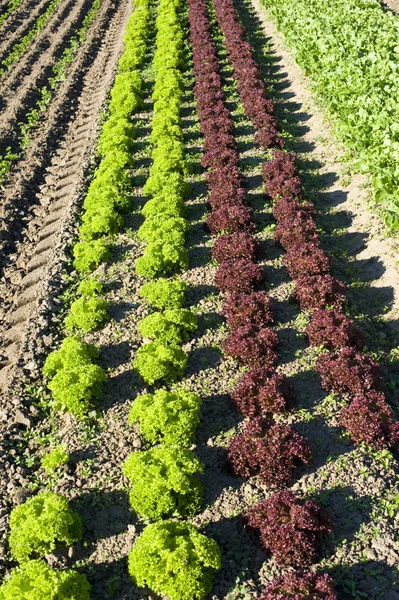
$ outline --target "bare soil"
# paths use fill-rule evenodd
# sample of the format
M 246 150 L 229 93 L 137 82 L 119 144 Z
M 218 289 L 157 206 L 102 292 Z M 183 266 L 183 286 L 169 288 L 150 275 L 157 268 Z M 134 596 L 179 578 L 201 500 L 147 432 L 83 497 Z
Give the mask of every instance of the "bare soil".
M 399 13 L 399 0 L 382 0 L 382 2 L 392 10 L 397 13 Z

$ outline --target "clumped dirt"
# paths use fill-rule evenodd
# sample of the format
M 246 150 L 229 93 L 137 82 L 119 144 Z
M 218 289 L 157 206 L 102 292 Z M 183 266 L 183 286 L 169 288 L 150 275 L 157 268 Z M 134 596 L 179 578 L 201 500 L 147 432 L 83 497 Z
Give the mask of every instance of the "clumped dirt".
M 68 553 L 58 552 L 47 557 L 50 564 L 76 566 L 88 576 L 93 586 L 92 600 L 153 600 L 157 597 L 148 590 L 138 590 L 128 578 L 126 556 L 145 525 L 128 507 L 128 486 L 121 473 L 121 465 L 129 453 L 144 448 L 143 441 L 126 419 L 135 396 L 148 391 L 131 366 L 141 341 L 136 324 L 148 312 L 137 294 L 141 283 L 133 268 L 142 248 L 136 233 L 142 221 L 139 210 L 146 200 L 141 191 L 150 165 L 149 137 L 152 108 L 150 98 L 153 81 L 151 47 L 143 73 L 146 81 L 146 109 L 133 119 L 139 135 L 135 145 L 133 212 L 127 217 L 126 230 L 115 238 L 112 264 L 100 266 L 97 274 L 103 279 L 113 318 L 102 330 L 84 337 L 100 347 L 100 363 L 110 373 L 98 406 L 99 416 L 82 424 L 69 416 L 48 416 L 42 409 L 49 397 L 40 376 L 40 366 L 50 350 L 56 347 L 63 336 L 62 324 L 67 307 L 59 294 L 66 289 L 66 279 L 74 276 L 67 265 L 68 247 L 76 230 L 76 219 L 85 184 L 74 188 L 62 225 L 46 252 L 47 269 L 40 268 L 39 300 L 28 324 L 19 365 L 12 380 L 15 391 L 8 395 L 0 451 L 0 487 L 6 503 L 0 510 L 0 523 L 6 540 L 8 509 L 34 490 L 53 489 L 65 494 L 84 519 L 84 541 Z M 396 462 L 363 448 L 355 448 L 338 426 L 337 415 L 341 401 L 325 395 L 314 369 L 316 353 L 308 348 L 303 332 L 308 317 L 287 301 L 292 285 L 281 265 L 282 255 L 273 242 L 273 219 L 263 197 L 261 171 L 264 155 L 253 143 L 254 130 L 244 116 L 219 34 L 215 29 L 225 79 L 227 99 L 235 121 L 242 169 L 248 180 L 248 197 L 253 208 L 268 282 L 264 286 L 274 300 L 280 344 L 279 369 L 288 376 L 296 394 L 296 409 L 278 418 L 309 438 L 314 454 L 313 465 L 297 471 L 293 488 L 302 498 L 313 498 L 325 505 L 336 523 L 333 536 L 324 542 L 319 566 L 332 574 L 344 600 L 398 600 L 399 592 L 395 578 L 399 557 L 397 526 L 398 471 Z M 254 502 L 270 495 L 271 490 L 257 478 L 246 480 L 231 475 L 226 464 L 226 441 L 244 423 L 228 397 L 241 371 L 234 361 L 225 359 L 220 349 L 226 330 L 220 311 L 222 298 L 213 284 L 215 267 L 210 258 L 211 239 L 204 226 L 207 190 L 201 165 L 202 142 L 193 100 L 191 76 L 187 71 L 183 118 L 187 155 L 192 167 L 190 196 L 187 201 L 190 226 L 188 241 L 190 268 L 182 275 L 190 284 L 188 306 L 198 315 L 199 329 L 185 347 L 190 359 L 184 383 L 203 398 L 202 417 L 194 450 L 205 465 L 203 511 L 192 521 L 220 544 L 224 562 L 210 596 L 211 600 L 255 600 L 265 583 L 283 571 L 260 546 L 256 535 L 247 531 L 243 515 Z M 362 219 L 368 194 L 367 179 L 351 175 L 342 160 L 343 153 L 313 102 L 306 81 L 261 7 L 246 0 L 236 4 L 275 100 L 289 148 L 298 152 L 307 195 L 317 205 L 324 246 L 334 254 L 334 270 L 350 287 L 349 309 L 366 333 L 368 346 L 382 357 L 393 390 L 398 376 L 390 350 L 397 344 L 394 311 L 397 304 L 396 280 L 392 274 L 382 287 L 390 289 L 390 302 L 380 298 L 381 288 L 374 284 L 386 273 L 393 242 L 384 238 L 382 226 L 375 215 Z M 55 443 L 66 443 L 72 459 L 59 478 L 48 479 L 40 468 L 40 456 Z M 25 266 L 31 250 L 42 235 L 42 214 L 33 222 L 32 245 L 15 261 Z M 375 261 L 364 260 L 363 251 L 375 252 L 374 239 L 381 240 L 383 251 L 375 258 L 385 266 L 376 271 Z M 61 190 L 58 167 L 53 168 L 51 190 Z M 3 570 L 9 570 L 6 543 L 1 564 Z M 16 287 L 10 278 L 10 303 Z M 76 181 L 83 182 L 80 170 Z

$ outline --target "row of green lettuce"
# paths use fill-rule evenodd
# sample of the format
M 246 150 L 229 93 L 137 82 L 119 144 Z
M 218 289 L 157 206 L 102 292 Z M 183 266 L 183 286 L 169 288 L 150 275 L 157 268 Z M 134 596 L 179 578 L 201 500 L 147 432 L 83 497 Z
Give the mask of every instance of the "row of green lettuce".
M 128 568 L 134 582 L 172 600 L 203 600 L 211 590 L 213 573 L 220 568 L 220 551 L 215 541 L 201 534 L 194 526 L 183 519 L 199 512 L 202 506 L 203 486 L 199 478 L 204 466 L 189 447 L 193 444 L 200 419 L 201 399 L 178 382 L 182 379 L 189 358 L 181 346 L 197 328 L 197 317 L 185 307 L 187 285 L 175 274 L 187 268 L 186 233 L 190 225 L 185 217 L 185 198 L 188 192 L 186 177 L 188 170 L 185 158 L 181 112 L 184 89 L 184 0 L 160 0 L 156 25 L 157 31 L 154 61 L 155 83 L 153 93 L 154 111 L 151 126 L 152 163 L 149 176 L 142 191 L 150 197 L 142 211 L 145 220 L 137 235 L 146 243 L 143 254 L 136 260 L 136 274 L 147 279 L 139 290 L 152 312 L 138 323 L 138 329 L 144 342 L 137 351 L 133 366 L 147 385 L 154 386 L 154 392 L 136 397 L 129 415 L 130 424 L 137 423 L 148 449 L 133 452 L 124 463 L 122 471 L 131 484 L 130 502 L 134 512 L 141 517 L 155 522 L 147 526 L 130 552 Z
M 180 112 L 184 88 L 184 17 L 180 0 L 161 0 L 156 21 L 155 85 L 153 94 L 154 110 L 151 135 L 152 165 L 144 190 L 151 197 L 142 210 L 145 220 L 137 235 L 146 243 L 143 255 L 136 262 L 136 275 L 150 279 L 140 287 L 140 295 L 152 312 L 139 322 L 138 329 L 146 342 L 138 349 L 133 366 L 145 383 L 159 388 L 136 398 L 129 415 L 129 423 L 136 424 L 149 449 L 131 454 L 123 466 L 123 473 L 131 483 L 130 502 L 135 513 L 143 519 L 156 521 L 146 527 L 129 554 L 129 572 L 134 582 L 176 600 L 203 599 L 211 589 L 213 572 L 220 568 L 220 552 L 216 543 L 202 534 L 189 522 L 170 519 L 192 516 L 201 509 L 203 486 L 198 476 L 203 470 L 203 465 L 189 448 L 194 442 L 200 418 L 201 399 L 177 383 L 183 377 L 188 358 L 181 346 L 197 327 L 196 315 L 184 307 L 187 285 L 175 275 L 189 265 L 184 236 L 188 228 L 183 201 L 189 189 L 184 179 L 187 172 Z M 60 347 L 47 358 L 44 369 L 52 395 L 52 409 L 69 412 L 82 419 L 89 415 L 107 375 L 97 363 L 99 352 L 94 346 L 83 342 L 81 334 L 101 327 L 110 317 L 101 280 L 86 275 L 109 257 L 108 243 L 122 225 L 123 215 L 130 207 L 129 197 L 132 142 L 135 132 L 128 116 L 142 107 L 141 90 L 142 82 L 126 58 L 129 48 L 127 43 L 121 69 L 111 93 L 110 117 L 103 128 L 99 144 L 100 163 L 86 196 L 79 240 L 74 249 L 75 267 L 84 275 L 78 287 L 78 297 L 72 304 L 65 322 L 66 329 L 80 334 L 66 337 Z M 83 598 L 88 598 L 90 589 L 86 579 L 74 571 L 54 572 L 42 561 L 29 560 L 31 556 L 50 552 L 60 542 L 70 545 L 83 537 L 80 517 L 70 509 L 65 498 L 50 492 L 38 495 L 13 511 L 11 518 L 10 546 L 12 557 L 23 565 L 12 576 L 5 588 L 4 600 L 8 600 L 27 578 L 49 580 L 50 584 L 42 586 L 48 598 L 51 585 L 59 594 L 66 587 Z M 43 458 L 42 466 L 49 473 L 69 459 L 65 447 L 58 447 Z M 137 24 L 142 16 L 143 40 L 148 34 L 148 2 L 137 3 L 132 19 Z M 33 514 L 40 524 L 31 535 Z M 38 594 L 36 583 L 32 589 Z
M 8 540 L 11 560 L 19 564 L 3 582 L 0 588 L 0 600 L 20 598 L 26 600 L 70 600 L 74 598 L 89 600 L 91 587 L 86 577 L 74 570 L 55 570 L 44 561 L 44 557 L 62 545 L 69 546 L 82 540 L 83 526 L 81 517 L 70 508 L 66 497 L 52 492 L 42 492 L 12 510 L 10 516 L 10 534 Z M 93 180 L 88 196 L 90 205 L 98 190 L 98 204 L 106 203 L 105 197 L 101 202 L 102 187 L 95 184 L 101 177 L 114 197 L 125 198 L 129 202 L 129 168 L 131 164 L 131 151 L 134 134 L 131 123 L 131 117 L 141 106 L 142 101 L 136 90 L 142 83 L 139 69 L 145 58 L 150 24 L 149 0 L 135 0 L 135 9 L 128 23 L 124 39 L 125 49 L 118 66 L 118 74 L 112 91 L 109 115 L 100 135 L 99 152 L 103 158 Z M 93 346 L 82 343 L 80 337 L 70 336 L 64 339 L 60 349 L 49 355 L 44 367 L 44 372 L 49 379 L 52 393 L 52 408 L 63 412 L 68 411 L 80 419 L 85 417 L 94 397 L 100 393 L 102 381 L 106 378 L 105 373 L 94 361 L 99 351 Z M 65 449 L 59 446 L 43 458 L 42 466 L 49 473 L 69 459 Z M 94 278 L 84 278 L 79 287 L 81 298 L 97 298 L 101 292 L 101 283 Z M 97 259 L 88 263 L 83 261 L 82 277 L 100 263 Z M 125 156 L 122 185 L 118 178 L 122 171 L 117 159 Z M 106 148 L 114 160 L 107 160 Z M 86 321 L 84 330 L 93 329 Z M 93 236 L 97 240 L 101 240 L 102 236 Z M 82 311 L 77 310 L 82 320 Z M 97 318 L 94 327 L 100 324 Z M 72 312 L 69 321 L 73 320 Z
M 375 202 L 382 208 L 387 226 L 394 231 L 399 231 L 399 17 L 384 8 L 378 0 L 295 0 L 262 0 L 270 15 L 282 32 L 298 63 L 312 79 L 314 88 L 321 103 L 326 107 L 333 118 L 339 135 L 354 152 L 361 171 L 371 172 Z

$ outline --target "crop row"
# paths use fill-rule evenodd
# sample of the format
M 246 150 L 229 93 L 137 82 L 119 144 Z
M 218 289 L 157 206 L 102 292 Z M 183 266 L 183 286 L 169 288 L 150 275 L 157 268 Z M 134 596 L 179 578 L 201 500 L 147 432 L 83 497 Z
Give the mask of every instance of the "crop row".
M 397 126 L 399 111 L 398 93 L 399 89 L 399 49 L 397 43 L 399 28 L 397 15 L 384 9 L 380 2 L 357 0 L 342 1 L 318 0 L 311 2 L 303 0 L 293 3 L 288 0 L 262 0 L 265 6 L 284 34 L 287 42 L 294 52 L 297 61 L 312 79 L 314 88 L 322 104 L 327 107 L 338 126 L 339 135 L 352 150 L 360 169 L 372 173 L 375 202 L 383 208 L 387 225 L 395 231 L 399 231 L 399 131 Z
M 145 529 L 129 556 L 129 572 L 136 583 L 174 600 L 202 599 L 210 592 L 213 571 L 220 569 L 220 553 L 216 542 L 199 533 L 194 526 L 186 522 L 167 520 L 174 516 L 185 517 L 197 514 L 202 504 L 203 487 L 198 475 L 203 472 L 203 465 L 188 447 L 194 442 L 202 399 L 175 383 L 183 378 L 188 358 L 181 346 L 197 328 L 196 315 L 184 307 L 186 284 L 172 275 L 187 268 L 188 260 L 185 239 L 189 224 L 185 217 L 185 199 L 188 189 L 185 179 L 187 172 L 180 112 L 184 89 L 184 72 L 185 66 L 182 0 L 160 0 L 157 20 L 156 50 L 154 58 L 155 82 L 153 93 L 154 113 L 151 125 L 152 163 L 143 191 L 150 196 L 142 211 L 145 219 L 138 232 L 138 237 L 146 243 L 143 254 L 136 262 L 136 274 L 149 280 L 139 290 L 153 311 L 139 322 L 138 329 L 145 342 L 137 351 L 133 365 L 147 385 L 173 385 L 172 390 L 160 389 L 135 399 L 129 417 L 131 424 L 138 422 L 140 431 L 150 448 L 130 454 L 123 467 L 124 474 L 131 482 L 130 502 L 133 509 L 139 516 L 157 521 Z
M 75 35 L 73 35 L 58 61 L 53 66 L 47 83 L 37 90 L 38 99 L 35 104 L 25 115 L 23 121 L 19 122 L 16 127 L 17 133 L 17 139 L 14 150 L 9 146 L 3 155 L 0 155 L 0 183 L 11 169 L 14 162 L 19 158 L 30 143 L 32 131 L 37 127 L 41 119 L 45 116 L 47 108 L 59 84 L 65 79 L 68 68 L 73 61 L 80 47 L 86 40 L 89 27 L 94 20 L 101 5 L 101 0 L 93 0 L 92 4 L 84 19 L 80 28 Z
M 14 11 L 16 11 L 19 6 L 22 2 L 22 0 L 10 0 L 7 5 L 4 11 L 0 16 L 0 27 L 9 16 L 11 16 Z
M 84 275 L 95 268 L 104 257 L 96 253 L 95 244 L 100 242 L 107 251 L 105 236 L 115 231 L 104 217 L 103 207 L 125 206 L 129 201 L 130 176 L 126 166 L 131 165 L 131 153 L 134 131 L 130 117 L 142 104 L 136 88 L 142 86 L 139 69 L 146 54 L 149 20 L 148 0 L 137 0 L 125 34 L 125 49 L 118 66 L 118 73 L 111 94 L 109 116 L 102 129 L 98 150 L 101 160 L 85 200 L 84 220 L 81 226 L 81 234 L 84 240 L 75 246 L 75 268 Z M 80 516 L 69 508 L 67 500 L 59 494 L 44 492 L 33 497 L 11 511 L 9 545 L 12 559 L 20 564 L 0 588 L 0 600 L 10 600 L 22 595 L 29 600 L 78 597 L 86 600 L 90 599 L 90 585 L 85 577 L 72 570 L 56 571 L 36 557 L 42 557 L 52 551 L 61 543 L 68 546 L 82 539 L 82 524 Z M 82 420 L 93 407 L 92 400 L 100 394 L 106 374 L 96 363 L 98 351 L 93 345 L 82 343 L 80 335 L 66 337 L 59 348 L 48 356 L 43 371 L 52 394 L 51 409 L 72 414 Z M 89 331 L 101 325 L 107 315 L 106 301 L 101 298 L 102 284 L 95 278 L 83 278 L 78 287 L 80 297 L 72 306 L 66 324 L 67 328 Z M 49 474 L 58 466 L 68 461 L 68 455 L 63 447 L 57 447 L 43 458 L 42 466 Z
M 238 156 L 233 133 L 233 122 L 225 103 L 217 55 L 211 37 L 211 28 L 205 0 L 190 0 L 190 37 L 194 52 L 195 90 L 205 150 L 202 162 L 208 169 L 210 215 L 207 220 L 211 232 L 217 237 L 212 253 L 219 265 L 215 278 L 216 285 L 225 295 L 222 310 L 227 322 L 228 335 L 224 343 L 224 353 L 235 358 L 250 369 L 241 378 L 232 393 L 232 397 L 241 413 L 250 418 L 242 434 L 236 434 L 228 443 L 228 456 L 234 472 L 241 476 L 259 475 L 271 489 L 288 485 L 292 479 L 295 466 L 301 462 L 308 464 L 312 457 L 308 442 L 292 428 L 273 422 L 273 415 L 291 408 L 293 398 L 284 376 L 277 373 L 275 365 L 278 347 L 278 337 L 270 326 L 274 321 L 269 295 L 257 290 L 263 279 L 262 268 L 255 263 L 260 251 L 253 236 L 254 226 L 247 203 L 243 179 L 239 171 Z M 326 512 L 313 501 L 302 503 L 293 493 L 283 491 L 274 494 L 267 500 L 253 506 L 247 517 L 248 525 L 260 530 L 261 542 L 273 553 L 275 561 L 284 566 L 306 566 L 317 560 L 321 535 L 331 532 L 332 524 Z M 226 43 L 238 82 L 238 88 L 246 113 L 259 125 L 256 140 L 263 148 L 275 143 L 283 145 L 282 138 L 278 139 L 277 120 L 273 113 L 273 106 L 266 98 L 264 88 L 250 49 L 244 42 L 242 30 L 234 18 L 232 7 L 215 3 L 217 15 L 230 36 Z M 286 586 L 302 584 L 307 592 L 333 590 L 329 576 L 309 574 L 295 574 L 272 582 L 261 597 L 272 598 Z
M 26 51 L 33 40 L 45 27 L 58 7 L 62 0 L 51 0 L 51 1 L 43 14 L 38 17 L 27 34 L 22 37 L 16 44 L 14 44 L 11 50 L 2 61 L 0 65 L 0 78 L 4 76 L 19 59 L 25 51 Z

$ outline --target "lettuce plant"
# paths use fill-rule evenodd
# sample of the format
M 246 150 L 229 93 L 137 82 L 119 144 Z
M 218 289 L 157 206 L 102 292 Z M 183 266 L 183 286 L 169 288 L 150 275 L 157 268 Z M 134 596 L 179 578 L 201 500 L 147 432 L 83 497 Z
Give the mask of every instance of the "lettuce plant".
M 292 393 L 288 386 L 285 376 L 277 373 L 272 369 L 263 366 L 251 370 L 243 374 L 231 394 L 231 396 L 239 411 L 245 416 L 249 417 L 262 416 L 266 417 L 276 413 L 281 413 L 288 409 L 292 403 Z
M 187 363 L 187 356 L 181 348 L 177 346 L 165 345 L 158 342 L 150 342 L 140 347 L 137 351 L 133 366 L 138 372 L 144 381 L 151 385 L 158 381 L 162 380 L 168 383 L 173 382 L 181 378 Z
M 245 259 L 251 261 L 255 259 L 258 252 L 257 244 L 253 237 L 249 232 L 241 231 L 229 235 L 225 234 L 218 237 L 211 251 L 213 257 L 217 262 L 221 263 L 227 260 Z
M 110 254 L 107 242 L 103 239 L 98 239 L 96 240 L 79 242 L 75 245 L 73 250 L 74 258 L 74 266 L 79 272 L 84 273 L 92 272 L 103 262 L 110 258 Z
M 283 197 L 275 203 L 272 210 L 273 214 L 277 221 L 283 221 L 293 219 L 295 218 L 299 211 L 306 214 L 310 218 L 314 219 L 316 215 L 316 211 L 313 204 L 309 202 L 299 202 L 289 197 Z
M 53 406 L 55 410 L 67 411 L 79 418 L 83 418 L 91 408 L 92 400 L 98 397 L 101 391 L 102 383 L 106 380 L 106 375 L 102 368 L 92 362 L 98 358 L 98 350 L 90 344 L 83 344 L 78 338 L 70 337 L 64 339 L 59 350 L 53 351 L 47 358 L 43 368 L 43 374 L 50 379 L 48 386 L 53 396 Z
M 196 432 L 200 419 L 201 400 L 199 396 L 183 388 L 177 388 L 173 391 L 156 390 L 154 394 L 144 394 L 136 398 L 129 413 L 129 423 L 133 425 L 138 421 L 140 432 L 150 444 L 162 443 L 167 444 L 173 444 L 183 447 L 188 447 L 194 442 Z
M 167 217 L 164 215 L 160 215 L 147 218 L 138 230 L 138 238 L 150 243 L 160 241 L 164 243 L 184 243 L 185 235 L 188 228 L 188 223 L 183 217 Z
M 72 570 L 58 571 L 52 569 L 45 561 L 39 560 L 31 560 L 12 570 L 9 578 L 4 580 L 0 588 L 0 600 L 77 600 L 90 600 L 90 593 L 91 587 L 85 575 Z
M 70 458 L 70 457 L 65 446 L 59 445 L 49 452 L 42 457 L 41 464 L 43 468 L 47 474 L 51 474 L 55 472 L 57 468 L 68 463 Z
M 286 250 L 288 250 L 293 247 L 299 246 L 307 242 L 310 242 L 315 245 L 319 245 L 320 240 L 314 220 L 306 211 L 299 210 L 295 216 L 280 221 L 277 226 L 274 235 L 274 240 Z
M 350 346 L 362 348 L 364 344 L 364 339 L 360 330 L 356 327 L 351 319 L 346 316 L 340 311 L 334 310 L 316 309 L 312 315 L 312 319 L 306 330 L 311 346 L 323 346 L 328 349 L 331 350 L 346 346 Z
M 255 287 L 263 281 L 264 277 L 264 273 L 261 266 L 245 259 L 229 260 L 222 263 L 219 267 L 215 275 L 215 284 L 221 292 L 234 293 L 249 293 L 253 291 Z
M 140 321 L 138 325 L 138 330 L 143 337 L 165 344 L 178 345 L 189 339 L 188 333 L 196 330 L 198 325 L 196 315 L 187 309 L 177 308 L 167 309 L 162 313 L 156 312 L 149 315 Z
M 89 297 L 93 297 L 99 295 L 103 292 L 103 286 L 102 282 L 98 279 L 94 277 L 89 277 L 82 280 L 78 286 L 77 293 L 82 296 Z
M 214 171 L 210 171 L 207 176 L 211 189 L 210 193 L 208 197 L 208 202 L 213 211 L 230 205 L 231 206 L 238 204 L 242 206 L 245 205 L 246 197 L 246 190 L 243 188 L 241 176 L 238 170 L 235 177 L 235 169 L 229 169 L 228 176 L 223 180 L 223 176 L 225 173 L 226 168 L 219 168 Z
M 182 240 L 178 243 L 170 243 L 159 241 L 153 242 L 147 245 L 142 256 L 137 259 L 136 264 L 136 271 L 138 275 L 145 277 L 152 278 L 170 274 L 177 270 L 187 268 L 188 264 L 188 257 L 187 252 L 184 246 L 184 241 Z
M 296 169 L 296 158 L 294 154 L 275 149 L 271 160 L 266 161 L 263 165 L 263 176 L 266 194 L 274 201 L 284 198 L 300 198 L 302 195 L 302 185 Z
M 262 329 L 273 323 L 274 320 L 271 305 L 271 298 L 265 292 L 253 292 L 251 293 L 231 294 L 223 301 L 222 308 L 223 315 L 225 316 L 229 329 L 233 331 L 245 326 L 252 325 Z
M 65 320 L 65 326 L 67 330 L 72 331 L 76 329 L 81 330 L 85 332 L 89 332 L 99 328 L 109 319 L 109 305 L 107 300 L 96 296 L 88 297 L 89 298 L 82 296 L 73 302 L 70 308 L 70 312 Z
M 128 152 L 132 150 L 133 142 L 136 136 L 136 130 L 133 124 L 126 118 L 119 118 L 112 117 L 104 123 L 100 137 L 97 149 L 100 156 L 106 157 L 108 154 L 116 149 Z
M 140 212 L 145 218 L 160 217 L 183 217 L 185 213 L 185 205 L 182 197 L 178 194 L 165 194 L 164 189 L 163 192 L 148 200 Z
M 310 500 L 303 503 L 290 491 L 281 491 L 274 494 L 267 499 L 252 506 L 248 514 L 247 519 L 250 526 L 259 530 L 261 541 L 265 548 L 271 551 L 275 560 L 279 565 L 301 567 L 307 566 L 317 561 L 320 548 L 321 536 L 331 533 L 332 529 L 332 523 L 326 511 L 315 502 Z
M 277 333 L 273 329 L 267 328 L 263 328 L 259 329 L 251 323 L 231 331 L 223 343 L 223 350 L 226 355 L 236 359 L 241 363 L 253 367 L 264 365 L 271 367 L 274 363 L 277 357 L 278 339 Z
M 123 466 L 123 473 L 131 482 L 130 502 L 133 509 L 142 517 L 155 520 L 167 517 L 193 515 L 201 509 L 203 486 L 196 474 L 203 473 L 203 465 L 190 450 L 168 445 L 153 448 L 146 451 L 134 452 L 128 457 Z
M 345 394 L 354 395 L 372 390 L 381 390 L 382 382 L 381 366 L 368 355 L 361 354 L 354 349 L 345 347 L 339 351 L 324 354 L 318 358 L 316 368 L 320 375 L 323 387 L 330 392 L 334 392 L 338 394 Z
M 235 205 L 231 206 L 225 206 L 215 210 L 207 217 L 206 222 L 209 229 L 212 234 L 223 233 L 232 233 L 240 231 L 253 231 L 254 227 L 251 220 L 252 214 L 251 208 L 244 206 Z
M 291 299 L 298 302 L 303 310 L 313 310 L 319 308 L 324 309 L 328 307 L 333 307 L 337 309 L 342 308 L 346 298 L 346 292 L 345 287 L 342 282 L 338 281 L 329 274 L 323 274 L 314 276 L 301 276 L 296 280 L 296 284 L 291 296 Z
M 172 279 L 160 278 L 160 279 L 143 284 L 140 289 L 140 296 L 146 300 L 150 306 L 160 309 L 160 310 L 165 309 L 182 308 L 185 302 L 185 293 L 188 287 L 186 282 L 178 279 Z
M 247 477 L 258 475 L 269 487 L 277 487 L 291 484 L 295 468 L 298 463 L 310 464 L 312 456 L 308 441 L 289 426 L 280 425 L 260 417 L 256 417 L 247 423 L 243 433 L 237 434 L 231 439 L 228 445 L 228 456 L 234 471 L 238 476 Z
M 104 236 L 117 233 L 122 224 L 122 218 L 115 208 L 114 208 L 105 204 L 86 211 L 82 218 L 82 224 L 79 229 L 79 232 L 82 239 L 88 241 L 94 240 Z
M 25 503 L 14 507 L 10 514 L 10 529 L 9 544 L 12 557 L 17 561 L 23 563 L 33 557 L 45 555 L 53 551 L 59 542 L 70 546 L 82 538 L 82 524 L 80 516 L 69 508 L 67 499 L 61 495 L 50 492 L 45 492 L 28 499 Z
M 84 202 L 84 210 L 90 214 L 84 219 L 87 220 L 102 207 L 106 207 L 111 211 L 127 212 L 131 206 L 130 198 L 125 192 L 128 188 L 128 179 L 126 175 L 127 171 L 125 167 L 121 167 L 117 170 L 114 165 L 110 164 L 108 168 L 108 160 L 118 160 L 115 151 L 112 156 L 108 154 L 107 161 L 103 160 L 102 164 L 101 175 L 98 175 L 89 188 L 88 193 Z
M 166 189 L 173 195 L 178 195 L 183 198 L 188 191 L 188 186 L 184 179 L 183 174 L 175 171 L 152 170 L 151 176 L 147 180 L 143 188 L 143 193 L 153 196 L 160 194 Z
M 290 572 L 274 579 L 267 586 L 259 598 L 261 600 L 339 600 L 335 592 L 333 581 L 329 575 L 310 572 L 301 572 Z
M 329 274 L 330 270 L 330 257 L 321 249 L 315 244 L 311 242 L 305 242 L 303 243 L 289 248 L 289 249 L 284 257 L 283 261 L 290 275 L 293 279 L 297 279 L 299 277 Z
M 395 421 L 391 410 L 386 402 L 384 394 L 373 391 L 369 391 L 362 394 L 357 394 L 349 405 L 341 411 L 339 416 L 340 424 L 348 430 L 354 442 L 358 444 L 365 443 L 376 450 L 382 450 L 386 448 L 394 449 L 396 452 L 399 447 L 399 423 Z
M 157 594 L 165 595 L 171 600 L 205 600 L 211 589 L 213 574 L 221 569 L 221 558 L 219 548 L 215 541 L 199 533 L 196 527 L 186 522 L 162 521 L 147 526 L 132 549 L 129 555 L 128 566 L 129 572 L 135 584 L 141 587 L 148 587 Z

